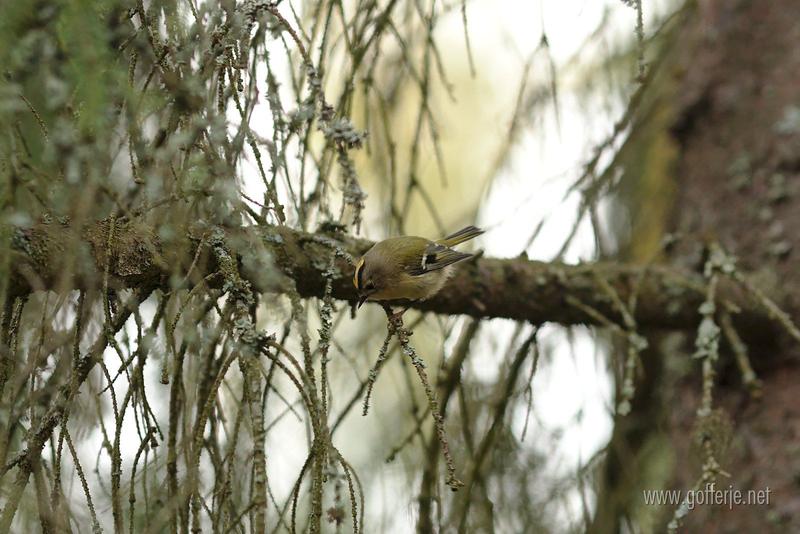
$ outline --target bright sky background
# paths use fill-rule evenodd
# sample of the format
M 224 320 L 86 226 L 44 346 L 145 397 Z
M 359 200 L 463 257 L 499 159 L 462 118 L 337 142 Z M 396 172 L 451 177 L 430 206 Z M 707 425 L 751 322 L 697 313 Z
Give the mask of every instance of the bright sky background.
M 481 207 L 478 223 L 489 230 L 477 243 L 489 256 L 516 257 L 543 216 L 549 221 L 527 252 L 530 258 L 550 260 L 560 248 L 576 216 L 577 196 L 564 198 L 567 188 L 579 174 L 595 143 L 607 136 L 623 108 L 587 110 L 571 92 L 573 81 L 568 77 L 560 80 L 560 111 L 558 124 L 551 104 L 532 132 L 527 132 Z M 497 89 L 514 96 L 525 60 L 540 42 L 544 25 L 557 70 L 576 55 L 596 53 L 581 49 L 590 33 L 596 30 L 608 7 L 613 11 L 607 23 L 622 36 L 632 37 L 636 13 L 618 0 L 568 0 L 554 1 L 475 0 L 468 3 L 469 31 L 479 77 L 489 77 Z M 544 326 L 540 336 L 543 347 L 550 350 L 553 358 L 541 361 L 533 382 L 533 415 L 526 442 L 531 446 L 547 442 L 549 436 L 530 437 L 534 431 L 560 436 L 559 446 L 552 451 L 551 467 L 554 474 L 572 472 L 608 441 L 611 432 L 612 390 L 604 361 L 587 329 L 575 328 L 571 340 L 560 327 Z M 386 471 L 381 488 L 366 488 L 372 499 L 372 521 L 381 512 L 395 519 L 391 525 L 372 525 L 371 531 L 405 533 L 414 531 L 414 502 L 400 489 L 412 483 L 412 493 L 418 484 L 405 479 L 403 464 L 399 462 L 382 466 Z M 305 458 L 305 435 L 295 435 L 298 447 L 287 446 L 287 436 L 296 430 L 290 417 L 271 431 L 267 446 L 269 483 L 280 503 L 289 491 Z M 514 327 L 510 322 L 492 321 L 482 334 L 468 364 L 475 375 L 488 381 L 497 377 L 498 352 Z M 446 46 L 448 61 L 466 62 L 461 15 L 457 10 L 440 25 L 437 35 Z M 572 263 L 592 256 L 594 244 L 588 226 L 584 225 L 564 259 Z M 83 450 L 83 466 L 93 466 L 101 438 L 98 434 Z M 261 179 L 246 173 L 244 177 L 251 198 L 261 197 Z M 254 112 L 254 123 L 268 130 L 270 121 L 267 103 Z M 645 1 L 645 20 L 650 22 L 654 9 L 667 5 L 667 0 Z M 123 440 L 123 457 L 132 458 L 139 444 L 138 439 Z M 359 451 L 356 437 L 348 448 L 354 464 L 372 451 Z M 577 518 L 579 513 L 577 494 L 574 507 L 557 512 L 565 520 Z M 521 434 L 525 416 L 524 410 L 513 415 L 515 433 Z M 162 402 L 152 406 L 163 421 L 167 418 L 166 391 Z M 156 383 L 161 369 L 152 364 L 146 368 Z M 126 430 L 135 433 L 132 417 L 126 418 Z M 372 424 L 388 424 L 373 413 Z M 105 455 L 100 469 L 109 469 Z M 116 356 L 108 351 L 106 357 L 116 361 Z

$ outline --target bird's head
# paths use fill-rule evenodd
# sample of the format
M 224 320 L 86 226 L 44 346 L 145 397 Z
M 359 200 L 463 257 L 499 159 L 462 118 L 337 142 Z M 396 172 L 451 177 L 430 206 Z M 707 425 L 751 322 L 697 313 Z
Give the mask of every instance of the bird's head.
M 353 281 L 354 285 L 358 292 L 359 298 L 357 306 L 360 308 L 364 302 L 381 289 L 381 280 L 379 267 L 365 255 L 360 258 L 356 265 Z

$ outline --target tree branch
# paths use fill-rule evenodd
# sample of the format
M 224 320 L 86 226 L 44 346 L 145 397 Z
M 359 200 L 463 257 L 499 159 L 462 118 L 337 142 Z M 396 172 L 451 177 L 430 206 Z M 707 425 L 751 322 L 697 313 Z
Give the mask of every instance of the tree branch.
M 206 283 L 212 286 L 221 284 L 224 277 L 213 275 L 219 268 L 204 242 L 210 232 L 222 231 L 231 251 L 237 255 L 243 276 L 260 292 L 287 292 L 293 283 L 301 297 L 322 297 L 325 289 L 325 275 L 332 251 L 338 249 L 332 292 L 334 298 L 353 302 L 358 298 L 352 283 L 353 268 L 345 258 L 360 256 L 373 243 L 334 232 L 312 234 L 275 226 L 220 228 L 196 225 L 168 243 L 160 240 L 155 230 L 140 222 L 116 221 L 111 251 L 107 250 L 108 221 L 97 222 L 77 232 L 67 224 L 50 222 L 12 231 L 13 246 L 11 296 L 47 289 L 58 291 L 100 286 L 108 252 L 111 256 L 109 286 L 117 289 L 150 286 L 165 288 Z M 636 298 L 635 323 L 644 328 L 695 328 L 701 319 L 698 310 L 704 299 L 704 281 L 698 274 L 681 272 L 666 267 L 599 263 L 571 265 L 533 261 L 524 258 L 502 259 L 480 257 L 461 263 L 445 288 L 430 301 L 411 303 L 412 308 L 444 314 L 462 314 L 480 318 L 505 318 L 533 323 L 597 324 L 597 315 L 623 323 L 618 310 L 608 293 L 609 285 L 624 303 Z M 771 321 L 756 301 L 732 282 L 720 285 L 720 299 L 733 312 L 737 326 L 765 328 Z M 65 244 L 74 243 L 79 250 L 64 254 Z M 569 304 L 578 300 L 583 306 Z

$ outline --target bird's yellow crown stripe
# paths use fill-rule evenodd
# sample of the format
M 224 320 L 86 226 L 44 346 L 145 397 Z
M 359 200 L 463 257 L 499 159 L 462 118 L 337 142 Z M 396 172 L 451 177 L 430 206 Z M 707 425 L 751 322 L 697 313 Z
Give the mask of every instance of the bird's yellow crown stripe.
M 364 262 L 364 258 L 362 256 L 357 263 L 355 269 L 353 281 L 355 287 L 360 290 L 362 285 L 362 274 Z

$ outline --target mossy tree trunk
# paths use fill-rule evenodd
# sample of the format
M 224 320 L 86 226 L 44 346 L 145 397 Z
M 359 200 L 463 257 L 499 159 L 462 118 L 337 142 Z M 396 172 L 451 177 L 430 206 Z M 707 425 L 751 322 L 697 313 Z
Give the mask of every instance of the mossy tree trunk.
M 737 258 L 737 268 L 750 272 L 752 281 L 777 299 L 797 323 L 800 310 L 800 134 L 800 3 L 793 0 L 689 3 L 667 38 L 666 51 L 652 69 L 634 128 L 621 157 L 625 172 L 625 198 L 632 207 L 631 257 L 649 261 L 666 236 L 673 245 L 662 257 L 669 263 L 702 272 L 710 247 L 719 246 Z M 734 363 L 733 342 L 723 335 L 714 389 L 714 405 L 730 417 L 731 440 L 719 459 L 729 477 L 717 476 L 716 489 L 770 490 L 769 505 L 695 506 L 681 523 L 687 532 L 800 532 L 800 404 L 797 400 L 800 346 L 787 336 L 765 337 L 756 329 L 738 329 L 762 384 L 761 395 L 751 395 Z M 715 430 L 697 427 L 697 410 L 701 403 L 700 362 L 691 359 L 694 332 L 687 332 L 681 340 L 671 336 L 650 337 L 655 350 L 643 354 L 643 375 L 631 415 L 618 420 L 600 480 L 601 491 L 593 532 L 621 532 L 628 523 L 661 532 L 673 516 L 674 507 L 645 505 L 642 491 L 657 488 L 691 489 L 702 473 L 696 443 Z M 663 213 L 659 221 L 652 213 Z

